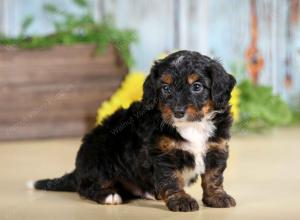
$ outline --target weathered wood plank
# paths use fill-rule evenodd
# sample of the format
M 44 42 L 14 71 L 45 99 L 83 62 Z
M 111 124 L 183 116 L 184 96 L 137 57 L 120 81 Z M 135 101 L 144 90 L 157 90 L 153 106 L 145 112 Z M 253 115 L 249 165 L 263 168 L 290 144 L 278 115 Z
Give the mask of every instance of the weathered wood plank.
M 81 83 L 66 85 L 62 84 L 54 85 L 53 84 L 44 86 L 38 85 L 34 86 L 30 86 L 16 87 L 7 89 L 1 93 L 0 100 L 2 104 L 0 107 L 0 111 L 12 111 L 16 109 L 25 111 L 32 110 L 42 107 L 52 108 L 57 108 L 57 106 L 62 105 L 67 108 L 68 107 L 85 107 L 80 105 L 82 105 L 90 103 L 95 101 L 98 105 L 101 100 L 109 98 L 109 97 L 120 84 L 121 79 L 114 78 L 110 80 L 108 78 L 105 82 L 101 81 L 97 81 L 85 83 Z M 1 123 L 1 117 L 0 120 Z
M 27 110 L 28 111 L 17 110 L 13 112 L 10 111 L 0 112 L 1 124 L 2 126 L 6 126 L 8 127 L 20 124 L 24 124 L 36 122 L 41 121 L 52 121 L 69 120 L 73 120 L 77 121 L 88 116 L 95 118 L 98 105 L 92 103 L 88 103 L 87 105 L 82 108 L 76 106 L 65 108 L 59 108 L 62 106 L 58 106 L 57 108 L 48 109 L 50 108 L 45 109 Z M 101 100 L 102 101 L 105 99 Z
M 72 82 L 88 80 L 93 80 L 105 76 L 120 76 L 124 71 L 124 66 L 119 60 L 113 47 L 109 47 L 105 53 L 101 55 L 95 54 L 96 47 L 92 45 L 76 45 L 71 47 L 59 46 L 46 50 L 26 50 L 13 48 L 0 50 L 0 85 L 28 84 Z
M 59 66 L 48 68 L 50 67 L 37 66 L 35 70 L 33 71 L 25 67 L 23 70 L 19 67 L 16 70 L 14 67 L 4 68 L 0 68 L 1 79 L 0 84 L 1 86 L 28 85 L 56 83 L 63 83 L 70 84 L 78 82 L 106 79 L 107 78 L 116 78 L 121 76 L 121 69 L 113 66 L 101 67 L 98 65 L 78 65 L 70 65 L 69 67 L 65 65 L 59 70 Z
M 109 46 L 103 54 L 95 54 L 96 50 L 96 46 L 92 45 L 76 45 L 72 46 L 58 46 L 47 49 L 28 50 L 11 47 L 0 47 L 0 140 L 32 138 L 74 136 L 83 135 L 91 125 L 95 124 L 96 111 L 102 101 L 108 99 L 119 86 L 124 76 L 127 72 L 127 69 L 114 46 Z
M 93 124 L 90 124 L 90 120 L 83 118 L 79 120 L 72 120 L 48 121 L 43 121 L 32 123 L 23 124 L 10 127 L 6 126 L 0 125 L 0 139 L 3 140 L 29 139 L 43 138 L 64 137 L 75 137 L 82 136 L 89 128 Z
M 53 87 L 53 91 L 44 91 L 48 88 L 43 87 L 36 90 L 36 94 L 32 94 L 29 90 L 17 88 L 18 92 L 12 96 L 6 96 L 6 100 L 0 102 L 7 105 L 1 105 L 0 116 L 0 139 L 4 140 L 11 139 L 36 138 L 51 137 L 73 136 L 82 135 L 87 131 L 89 126 L 95 123 L 96 112 L 101 102 L 109 98 L 112 93 L 120 83 L 121 79 L 119 79 L 109 85 L 108 82 L 100 84 L 98 82 L 92 83 L 87 83 L 83 86 L 82 84 L 74 87 L 69 87 L 65 86 L 63 90 L 57 90 L 57 86 Z M 67 125 L 61 124 L 66 121 Z M 60 132 L 55 129 L 58 127 Z M 51 86 L 47 89 L 51 90 Z M 30 99 L 33 95 L 34 98 Z

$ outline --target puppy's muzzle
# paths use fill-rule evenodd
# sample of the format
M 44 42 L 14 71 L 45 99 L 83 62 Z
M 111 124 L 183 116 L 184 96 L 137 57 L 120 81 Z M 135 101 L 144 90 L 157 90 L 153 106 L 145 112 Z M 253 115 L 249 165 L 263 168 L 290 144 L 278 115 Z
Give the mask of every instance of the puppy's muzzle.
M 176 108 L 175 106 L 173 113 L 174 111 L 174 113 L 175 118 L 179 118 L 177 119 L 182 118 L 184 117 L 186 108 L 183 106 L 178 106 Z

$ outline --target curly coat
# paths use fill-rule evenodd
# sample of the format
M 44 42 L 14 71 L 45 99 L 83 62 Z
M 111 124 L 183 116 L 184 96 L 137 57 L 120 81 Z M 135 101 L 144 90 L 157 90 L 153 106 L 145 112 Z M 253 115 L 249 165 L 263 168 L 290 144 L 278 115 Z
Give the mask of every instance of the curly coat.
M 235 206 L 235 200 L 223 190 L 223 174 L 228 156 L 228 143 L 232 121 L 229 102 L 231 92 L 235 84 L 235 79 L 227 73 L 219 62 L 197 52 L 187 51 L 179 51 L 155 62 L 144 84 L 144 93 L 142 101 L 133 103 L 128 109 L 120 109 L 104 120 L 102 124 L 96 127 L 84 137 L 76 159 L 76 167 L 74 171 L 59 178 L 35 181 L 34 188 L 44 190 L 78 192 L 80 196 L 102 204 L 118 204 L 134 198 L 160 199 L 164 200 L 168 208 L 173 211 L 192 211 L 200 209 L 197 201 L 185 192 L 183 188 L 195 182 L 199 175 L 202 179 L 203 195 L 203 202 L 206 206 L 215 207 L 228 207 Z

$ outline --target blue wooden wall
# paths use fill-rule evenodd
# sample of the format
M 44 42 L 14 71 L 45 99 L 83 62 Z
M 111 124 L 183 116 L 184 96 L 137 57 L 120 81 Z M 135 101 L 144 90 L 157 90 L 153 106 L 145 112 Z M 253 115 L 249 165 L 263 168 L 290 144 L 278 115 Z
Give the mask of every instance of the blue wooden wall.
M 99 21 L 105 15 L 113 15 L 119 28 L 132 28 L 138 31 L 140 42 L 132 47 L 132 49 L 136 62 L 134 69 L 148 71 L 152 62 L 160 53 L 177 49 L 187 49 L 196 50 L 208 55 L 220 58 L 229 71 L 233 65 L 242 65 L 245 61 L 245 51 L 249 47 L 251 36 L 250 23 L 251 19 L 250 8 L 251 0 L 128 0 L 90 0 L 90 10 Z M 258 21 L 258 39 L 257 46 L 264 60 L 264 65 L 259 78 L 259 83 L 273 86 L 274 93 L 278 93 L 286 99 L 300 93 L 300 21 L 296 20 L 293 25 L 289 25 L 290 2 L 295 2 L 293 11 L 300 13 L 299 0 L 257 0 L 256 5 Z M 46 34 L 53 31 L 50 20 L 41 9 L 43 4 L 49 1 L 58 5 L 63 10 L 78 12 L 77 8 L 73 5 L 71 0 L 0 0 L 0 31 L 10 36 L 17 36 L 20 30 L 20 24 L 26 15 L 33 15 L 37 18 L 29 31 L 32 34 Z

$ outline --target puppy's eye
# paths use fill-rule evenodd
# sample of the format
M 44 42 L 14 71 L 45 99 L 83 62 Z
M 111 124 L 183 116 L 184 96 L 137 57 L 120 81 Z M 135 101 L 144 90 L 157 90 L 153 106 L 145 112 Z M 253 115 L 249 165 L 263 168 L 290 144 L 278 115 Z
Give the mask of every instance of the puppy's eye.
M 193 92 L 201 92 L 203 90 L 203 86 L 198 82 L 197 82 L 193 84 L 191 89 L 192 89 Z
M 167 93 L 171 92 L 170 91 L 170 86 L 168 85 L 163 85 L 162 88 L 163 91 Z

